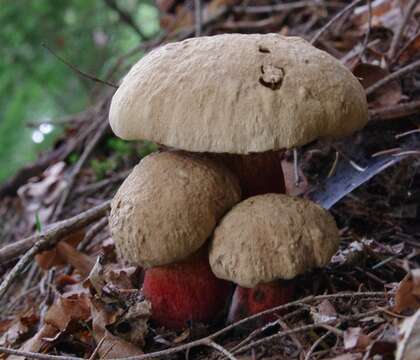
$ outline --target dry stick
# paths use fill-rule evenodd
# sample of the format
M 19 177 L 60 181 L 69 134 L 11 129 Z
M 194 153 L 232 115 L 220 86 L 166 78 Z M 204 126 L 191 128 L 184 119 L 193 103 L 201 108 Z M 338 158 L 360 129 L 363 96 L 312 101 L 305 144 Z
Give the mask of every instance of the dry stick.
M 75 217 L 58 223 L 55 227 L 39 235 L 38 234 L 39 240 L 35 242 L 31 248 L 27 251 L 7 275 L 4 279 L 0 286 L 0 300 L 4 295 L 17 277 L 23 270 L 33 259 L 38 253 L 49 248 L 57 243 L 69 231 L 78 229 L 86 225 L 100 217 L 103 216 L 108 209 L 110 202 L 108 201 Z M 35 241 L 29 238 L 29 243 L 33 243 Z
M 369 121 L 375 121 L 388 120 L 405 117 L 420 112 L 420 99 L 415 101 L 409 102 L 387 107 L 369 111 Z
M 312 44 L 316 43 L 316 42 L 320 37 L 328 28 L 345 14 L 352 9 L 361 2 L 364 0 L 355 0 L 339 12 L 318 31 L 313 37 L 310 42 Z
M 164 350 L 146 354 L 120 359 L 121 360 L 137 360 L 148 359 L 172 354 L 199 346 L 207 345 L 208 340 L 212 340 L 222 335 L 243 324 L 269 314 L 292 307 L 303 305 L 310 302 L 328 299 L 374 296 L 382 297 L 387 294 L 384 292 L 369 292 L 351 293 L 345 292 L 347 293 L 331 294 L 327 295 L 311 296 L 269 309 L 259 313 L 255 314 L 231 324 L 220 330 L 213 333 L 206 337 L 188 343 Z
M 108 223 L 108 218 L 104 217 L 95 224 L 89 229 L 84 237 L 84 239 L 78 244 L 77 249 L 79 251 L 83 251 L 88 246 L 90 242 L 101 230 L 105 228 Z
M 164 350 L 146 354 L 131 357 L 121 358 L 118 360 L 140 360 L 170 355 L 181 351 L 188 350 L 194 347 L 203 346 L 209 346 L 210 342 L 214 339 L 249 321 L 259 318 L 265 315 L 292 307 L 306 304 L 315 301 L 329 299 L 346 298 L 369 297 L 383 297 L 387 294 L 384 292 L 367 292 L 351 293 L 347 292 L 345 293 L 331 294 L 327 295 L 309 296 L 302 299 L 272 308 L 238 321 L 206 337 L 188 343 Z M 79 360 L 82 358 L 47 355 L 27 352 L 0 347 L 0 353 L 13 354 L 41 360 Z M 321 326 L 325 323 L 320 323 L 315 326 Z M 308 325 L 310 329 L 315 325 Z M 365 314 L 357 314 L 360 316 L 365 316 Z M 298 331 L 303 331 L 302 326 Z M 290 330 L 295 332 L 298 330 L 296 329 Z M 253 346 L 255 343 L 249 345 Z M 114 360 L 118 359 L 110 359 Z
M 194 4 L 195 24 L 195 36 L 197 37 L 201 36 L 202 32 L 202 22 L 203 20 L 202 15 L 203 17 L 202 9 L 202 5 L 201 0 L 194 0 Z
M 13 260 L 25 252 L 37 243 L 44 240 L 47 241 L 46 245 L 53 245 L 63 237 L 69 233 L 84 227 L 104 216 L 108 210 L 110 205 L 110 201 L 106 201 L 106 202 L 79 214 L 71 218 L 60 221 L 52 224 L 45 230 L 39 234 L 36 234 L 8 245 L 0 249 L 0 263 Z
M 278 338 L 297 333 L 322 327 L 326 324 L 330 324 L 331 322 L 330 320 L 329 322 L 319 323 L 314 324 L 306 325 L 292 329 L 279 332 L 270 336 L 260 339 L 242 347 L 242 348 L 237 349 L 233 354 L 242 353 L 254 347 L 264 343 L 275 339 Z
M 118 86 L 107 81 L 103 80 L 100 79 L 94 76 L 84 72 L 79 69 L 57 54 L 49 47 L 45 44 L 41 44 L 42 46 L 43 47 L 47 50 L 55 57 L 81 77 L 83 77 L 95 82 L 107 85 L 117 90 Z
M 338 7 L 337 5 L 320 2 L 315 2 L 312 0 L 307 1 L 298 1 L 290 3 L 283 3 L 271 5 L 255 6 L 246 6 L 242 5 L 234 6 L 233 9 L 234 12 L 248 14 L 261 14 L 287 11 L 301 8 L 306 7 Z
M 418 68 L 420 68 L 420 60 L 418 60 L 394 72 L 382 79 L 377 82 L 366 89 L 366 95 L 368 96 L 370 95 L 383 86 L 392 81 Z
M 359 57 L 361 60 L 367 47 L 371 31 L 372 23 L 372 0 L 367 0 L 368 8 L 368 27 L 364 40 L 361 51 L 359 55 Z
M 138 34 L 142 41 L 143 40 L 147 40 L 147 36 L 145 36 L 145 35 L 128 12 L 124 10 L 119 7 L 115 0 L 104 0 L 105 4 L 111 9 L 117 13 L 121 21 L 128 25 L 129 26 Z
M 99 119 L 102 123 L 84 150 L 80 158 L 72 170 L 68 177 L 66 182 L 66 186 L 54 210 L 53 221 L 57 220 L 57 217 L 60 215 L 69 196 L 76 178 L 86 161 L 89 157 L 99 141 L 102 137 L 105 132 L 108 128 L 108 120 L 103 118 L 105 117 L 101 115 Z
M 83 194 L 88 193 L 99 190 L 100 189 L 109 185 L 120 182 L 123 180 L 131 173 L 132 169 L 129 169 L 115 175 L 107 179 L 106 179 L 77 188 L 75 191 L 76 194 Z
M 310 360 L 311 357 L 314 352 L 320 343 L 328 337 L 331 333 L 331 331 L 327 331 L 327 332 L 317 339 L 313 344 L 305 356 L 304 360 Z
M 217 350 L 227 357 L 228 359 L 233 360 L 237 360 L 235 356 L 230 352 L 222 346 L 219 344 L 210 339 L 206 342 L 206 345 L 213 348 Z
M 411 0 L 406 9 L 403 19 L 394 36 L 392 40 L 388 54 L 388 59 L 393 59 L 398 48 L 398 45 L 404 32 L 404 30 L 415 8 L 419 1 L 420 0 Z
M 343 336 L 343 332 L 330 325 L 336 321 L 334 319 L 329 321 L 316 323 L 314 324 L 306 325 L 293 329 L 279 332 L 270 336 L 266 337 L 244 346 L 236 350 L 233 354 L 241 353 L 261 344 L 268 342 L 277 338 L 283 337 L 291 334 L 308 330 L 314 329 L 319 327 L 335 333 L 339 336 Z M 363 313 L 359 313 L 353 316 L 347 317 L 353 320 L 381 312 L 383 312 L 383 309 L 379 308 L 374 310 Z
M 43 360 L 83 360 L 83 358 L 75 357 L 63 356 L 55 355 L 51 355 L 36 353 L 12 349 L 0 346 L 0 353 L 3 353 L 11 355 L 15 355 L 24 357 L 32 359 Z

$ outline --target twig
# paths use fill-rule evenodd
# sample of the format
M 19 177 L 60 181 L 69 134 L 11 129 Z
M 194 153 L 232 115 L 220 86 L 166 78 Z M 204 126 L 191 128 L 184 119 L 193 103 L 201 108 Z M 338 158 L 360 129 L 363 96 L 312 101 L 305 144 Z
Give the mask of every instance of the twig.
M 388 56 L 389 59 L 393 59 L 397 51 L 398 47 L 398 45 L 404 32 L 404 30 L 412 14 L 414 9 L 418 3 L 420 1 L 418 0 L 411 0 L 407 7 L 400 25 L 395 33 L 393 38 L 389 49 Z
M 117 90 L 118 86 L 109 82 L 105 80 L 100 79 L 94 76 L 84 72 L 79 69 L 57 54 L 47 45 L 45 44 L 40 44 L 47 50 L 51 53 L 51 54 L 81 77 L 83 77 L 95 82 L 107 85 Z
M 121 21 L 122 21 L 130 27 L 138 34 L 141 39 L 142 40 L 146 40 L 147 38 L 140 28 L 135 22 L 128 12 L 125 11 L 119 7 L 115 0 L 104 0 L 105 4 L 111 9 L 117 13 Z
M 312 324 L 308 325 L 301 326 L 293 329 L 282 331 L 281 331 L 277 333 L 255 341 L 238 349 L 233 353 L 235 354 L 242 353 L 254 347 L 278 338 L 284 337 L 284 336 L 293 334 L 322 327 L 322 325 L 331 323 L 331 321 L 328 322 Z
M 310 42 L 311 44 L 315 44 L 316 42 L 325 31 L 345 14 L 352 9 L 361 2 L 364 0 L 354 0 L 353 2 L 348 5 L 327 22 L 313 37 Z
M 331 333 L 331 331 L 328 331 L 320 337 L 314 342 L 309 350 L 306 354 L 304 360 L 310 360 L 311 357 L 313 353 L 320 343 L 328 337 Z
M 120 182 L 126 178 L 130 173 L 133 169 L 129 169 L 115 175 L 107 179 L 102 180 L 95 183 L 89 184 L 79 188 L 75 189 L 75 193 L 78 194 L 83 194 L 93 192 L 98 190 L 106 186 L 116 183 Z
M 194 4 L 195 24 L 195 36 L 197 37 L 201 36 L 202 32 L 202 24 L 203 20 L 202 5 L 201 0 L 194 0 Z
M 362 59 L 368 45 L 368 43 L 371 31 L 372 23 L 372 0 L 367 0 L 368 8 L 368 27 L 363 43 L 362 48 L 359 55 L 359 58 Z
M 369 111 L 369 120 L 372 121 L 390 120 L 404 117 L 415 114 L 420 112 L 420 100 L 409 102 L 387 107 Z
M 400 133 L 395 135 L 395 139 L 399 139 L 406 136 L 419 133 L 420 131 L 419 127 L 418 129 L 414 129 L 409 131 L 404 131 L 406 132 Z
M 366 89 L 366 95 L 369 96 L 383 86 L 392 81 L 416 69 L 420 67 L 420 60 L 418 60 L 390 74 L 384 78 L 380 80 Z
M 327 178 L 329 178 L 333 176 L 335 172 L 337 167 L 340 154 L 340 152 L 336 150 L 335 153 L 335 155 L 333 163 L 328 173 Z
M 101 347 L 105 340 L 106 336 L 103 336 L 95 348 L 88 360 L 94 360 L 97 355 L 98 354 Z
M 0 300 L 4 295 L 17 277 L 30 262 L 32 261 L 36 254 L 49 248 L 57 243 L 61 238 L 62 240 L 64 234 L 68 232 L 70 227 L 69 222 L 72 226 L 71 229 L 81 228 L 82 224 L 87 225 L 86 221 L 87 218 L 92 221 L 101 216 L 102 216 L 109 207 L 109 201 L 93 209 L 89 210 L 85 213 L 89 212 L 90 217 L 86 216 L 81 219 L 79 214 L 78 222 L 73 220 L 72 222 L 69 221 L 73 219 L 65 220 L 66 224 L 64 224 L 60 227 L 56 227 L 45 233 L 39 235 L 39 240 L 35 242 L 33 246 L 27 251 L 7 275 L 4 279 L 0 286 Z M 93 220 L 90 219 L 93 217 Z
M 50 225 L 48 228 L 39 234 L 33 235 L 24 239 L 5 246 L 0 249 L 0 263 L 13 260 L 39 242 L 45 240 L 47 245 L 53 245 L 63 237 L 69 233 L 84 227 L 104 216 L 108 210 L 110 205 L 110 201 L 107 201 L 97 206 L 68 219 L 60 221 Z
M 213 348 L 217 350 L 227 357 L 228 359 L 233 360 L 237 360 L 235 356 L 230 352 L 222 346 L 213 341 L 214 340 L 209 339 L 206 343 L 206 345 Z
M 316 301 L 328 299 L 348 298 L 379 297 L 383 297 L 387 294 L 384 292 L 347 292 L 334 294 L 311 296 L 272 308 L 248 317 L 229 325 L 222 329 L 211 334 L 206 337 L 184 344 L 171 348 L 146 354 L 123 358 L 118 359 L 121 360 L 140 360 L 153 358 L 170 355 L 181 351 L 188 350 L 195 347 L 202 346 L 209 346 L 209 340 L 213 340 L 218 337 L 247 322 L 251 321 L 266 315 L 293 307 L 299 306 Z M 45 360 L 79 360 L 79 358 L 70 358 L 58 356 L 50 357 L 42 357 L 46 355 L 23 352 L 0 347 L 0 352 L 11 353 L 36 359 Z M 303 328 L 300 328 L 291 330 L 292 332 L 303 331 Z M 319 323 L 315 326 L 320 326 L 325 323 Z M 365 314 L 358 314 L 358 316 L 365 316 Z M 311 329 L 315 325 L 308 325 Z M 253 347 L 255 343 L 249 345 L 249 347 Z M 282 335 L 288 335 L 290 332 L 285 333 Z M 237 350 L 242 352 L 243 348 Z M 279 332 L 275 335 L 279 336 Z
M 95 132 L 93 136 L 85 148 L 81 156 L 74 167 L 69 175 L 66 180 L 66 186 L 54 210 L 52 220 L 55 221 L 60 215 L 69 196 L 77 176 L 81 169 L 104 134 L 107 129 L 109 125 L 107 119 L 103 115 L 99 117 L 100 124 L 99 127 Z
M 50 355 L 37 353 L 29 352 L 18 350 L 8 348 L 0 346 L 0 353 L 5 353 L 5 354 L 21 356 L 27 358 L 41 360 L 83 360 L 83 358 L 54 355 Z
M 305 7 L 339 7 L 335 4 L 331 3 L 326 3 L 311 0 L 307 1 L 297 1 L 289 3 L 282 3 L 270 5 L 254 6 L 246 6 L 242 5 L 234 6 L 233 9 L 234 12 L 242 14 L 259 14 L 279 12 L 293 10 Z
M 79 251 L 83 251 L 94 237 L 104 228 L 105 228 L 108 223 L 108 218 L 104 217 L 91 227 L 87 232 L 83 240 L 78 244 L 77 249 Z

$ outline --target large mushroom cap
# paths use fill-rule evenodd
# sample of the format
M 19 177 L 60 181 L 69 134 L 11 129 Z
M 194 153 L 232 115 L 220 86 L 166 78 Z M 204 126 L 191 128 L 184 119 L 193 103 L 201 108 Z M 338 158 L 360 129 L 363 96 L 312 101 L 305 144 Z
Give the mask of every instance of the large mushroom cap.
M 280 194 L 266 194 L 249 198 L 235 206 L 221 221 L 214 233 L 210 249 L 210 264 L 215 275 L 220 278 L 232 281 L 244 287 L 253 287 L 261 283 L 266 283 L 278 279 L 290 279 L 315 267 L 321 267 L 326 265 L 338 248 L 339 242 L 339 234 L 334 220 L 328 212 L 316 204 L 307 200 Z
M 129 261 L 145 267 L 164 265 L 184 259 L 202 246 L 212 233 L 217 222 L 233 205 L 240 201 L 241 193 L 236 179 L 228 170 L 209 160 L 197 158 L 174 152 L 165 152 L 147 156 L 134 169 L 121 186 L 111 204 L 110 225 L 111 233 L 120 256 Z
M 243 154 L 288 148 L 305 144 L 320 137 L 338 137 L 347 135 L 364 126 L 367 120 L 367 104 L 364 90 L 352 73 L 335 58 L 298 37 L 286 37 L 275 34 L 225 34 L 209 37 L 200 37 L 165 45 L 149 53 L 132 68 L 113 97 L 110 112 L 111 127 L 118 136 L 128 140 L 147 139 L 170 147 L 197 152 L 221 152 Z

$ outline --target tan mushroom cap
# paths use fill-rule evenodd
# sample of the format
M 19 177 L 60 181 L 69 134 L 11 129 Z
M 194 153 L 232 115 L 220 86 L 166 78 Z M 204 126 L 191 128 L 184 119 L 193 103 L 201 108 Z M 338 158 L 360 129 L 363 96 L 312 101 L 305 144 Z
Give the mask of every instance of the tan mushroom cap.
M 339 233 L 333 217 L 325 210 L 316 204 L 310 201 L 281 194 L 266 194 L 249 198 L 235 206 L 222 220 L 216 229 L 210 247 L 210 264 L 215 275 L 220 278 L 232 281 L 244 287 L 253 287 L 261 283 L 265 283 L 280 279 L 290 279 L 315 267 L 321 267 L 326 265 L 337 250 L 339 245 Z
M 118 253 L 123 259 L 142 266 L 147 267 L 169 264 L 184 259 L 202 246 L 211 235 L 218 220 L 235 204 L 240 201 L 241 194 L 237 179 L 226 169 L 211 161 L 175 152 L 164 152 L 147 156 L 133 170 L 120 187 L 112 202 L 109 222 L 112 236 L 115 242 Z
M 352 73 L 335 58 L 298 37 L 286 37 L 275 34 L 226 34 L 209 37 L 200 37 L 165 45 L 151 52 L 134 65 L 113 97 L 110 112 L 110 124 L 116 135 L 127 140 L 146 139 L 171 147 L 196 152 L 221 152 L 243 154 L 290 148 L 308 143 L 318 138 L 345 136 L 364 126 L 367 121 L 367 104 L 364 90 Z

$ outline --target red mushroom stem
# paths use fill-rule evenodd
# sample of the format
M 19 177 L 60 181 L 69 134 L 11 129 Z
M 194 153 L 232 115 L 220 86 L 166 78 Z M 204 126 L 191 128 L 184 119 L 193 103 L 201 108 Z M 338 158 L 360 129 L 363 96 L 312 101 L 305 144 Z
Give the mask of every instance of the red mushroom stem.
M 284 151 L 266 151 L 268 152 L 244 155 L 228 154 L 214 154 L 217 159 L 225 164 L 239 179 L 243 196 L 243 199 L 258 195 L 269 193 L 285 193 L 285 185 L 281 162 L 283 158 Z M 291 300 L 293 296 L 294 287 L 292 282 L 275 281 L 271 283 L 258 285 L 254 288 L 250 289 L 237 286 L 235 290 L 229 310 L 228 321 L 233 322 L 243 318 L 285 303 Z M 265 317 L 264 320 L 270 321 L 273 318 Z
M 256 153 L 244 155 L 230 154 L 211 154 L 211 156 L 225 164 L 237 177 L 240 183 L 243 196 L 243 199 L 257 195 L 269 193 L 285 193 L 284 177 L 281 164 L 284 151 L 268 151 L 263 153 Z
M 237 286 L 234 293 L 229 311 L 228 318 L 228 322 L 234 322 L 246 317 L 284 304 L 292 300 L 294 289 L 294 285 L 293 281 L 285 281 L 279 280 L 264 284 L 260 284 L 252 288 L 246 288 L 239 286 Z M 272 314 L 262 317 L 263 322 L 272 321 L 276 319 L 276 313 L 272 313 Z
M 213 274 L 209 265 L 207 251 L 200 251 L 184 261 L 169 265 L 150 268 L 145 271 L 143 290 L 145 297 L 151 302 L 152 308 L 152 319 L 160 326 L 172 329 L 179 330 L 187 327 L 190 322 L 203 322 L 207 323 L 215 320 L 223 311 L 232 289 L 231 283 L 217 278 Z

